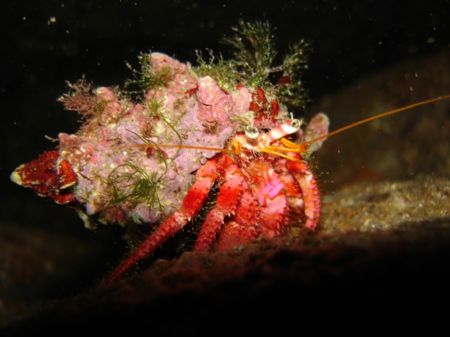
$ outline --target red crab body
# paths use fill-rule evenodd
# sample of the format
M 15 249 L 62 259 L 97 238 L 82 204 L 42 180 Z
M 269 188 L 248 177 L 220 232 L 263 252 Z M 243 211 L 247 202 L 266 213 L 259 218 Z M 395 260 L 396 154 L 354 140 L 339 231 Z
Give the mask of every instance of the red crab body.
M 106 283 L 113 283 L 142 259 L 148 257 L 154 250 L 181 230 L 199 213 L 212 188 L 215 184 L 220 185 L 215 205 L 208 213 L 202 225 L 194 247 L 194 251 L 207 251 L 211 249 L 228 250 L 260 238 L 270 239 L 282 234 L 285 226 L 292 223 L 303 223 L 307 228 L 314 229 L 317 225 L 320 213 L 320 195 L 316 181 L 305 160 L 298 154 L 299 147 L 281 137 L 299 130 L 288 125 L 283 125 L 259 136 L 250 138 L 243 134 L 236 135 L 231 141 L 229 150 L 232 154 L 221 153 L 206 162 L 196 173 L 194 183 L 188 191 L 179 210 L 167 218 L 137 249 L 134 253 L 118 266 L 108 278 Z M 294 154 L 284 155 L 275 151 L 282 149 Z M 289 143 L 290 148 L 282 146 Z

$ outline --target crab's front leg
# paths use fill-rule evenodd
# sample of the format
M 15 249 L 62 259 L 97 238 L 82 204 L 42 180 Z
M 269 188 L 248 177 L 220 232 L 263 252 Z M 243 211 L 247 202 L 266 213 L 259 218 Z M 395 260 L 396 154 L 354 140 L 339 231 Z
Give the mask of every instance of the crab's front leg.
M 206 199 L 218 175 L 217 161 L 212 159 L 199 169 L 196 174 L 194 183 L 188 192 L 183 201 L 181 208 L 169 217 L 137 248 L 135 252 L 120 264 L 106 279 L 106 284 L 112 284 L 126 273 L 140 261 L 146 258 L 153 253 L 155 249 L 161 245 L 167 240 L 172 237 L 184 227 L 193 217 L 197 215 Z
M 321 205 L 320 194 L 317 184 L 313 174 L 309 168 L 307 162 L 302 159 L 298 161 L 287 161 L 286 164 L 288 170 L 296 179 L 303 195 L 304 206 L 305 222 L 305 227 L 312 229 L 315 229 L 319 221 Z
M 269 239 L 280 235 L 286 222 L 289 209 L 287 204 L 287 200 L 285 190 L 285 186 L 278 175 L 269 163 L 262 160 L 258 160 L 247 163 L 245 171 L 249 176 L 249 186 L 245 185 L 245 188 L 234 217 L 226 223 L 220 237 L 218 244 L 218 250 L 226 250 L 249 243 L 260 236 L 264 238 Z
M 208 214 L 202 226 L 194 248 L 195 251 L 206 251 L 210 249 L 222 227 L 226 216 L 233 215 L 236 211 L 240 198 L 245 187 L 244 178 L 239 168 L 234 164 L 228 164 L 225 170 L 225 180 L 220 189 L 217 198 L 215 207 Z
M 259 208 L 256 200 L 246 185 L 245 190 L 241 197 L 234 217 L 225 223 L 217 244 L 217 249 L 221 251 L 229 250 L 238 246 L 247 244 L 256 239 L 260 235 L 259 216 Z

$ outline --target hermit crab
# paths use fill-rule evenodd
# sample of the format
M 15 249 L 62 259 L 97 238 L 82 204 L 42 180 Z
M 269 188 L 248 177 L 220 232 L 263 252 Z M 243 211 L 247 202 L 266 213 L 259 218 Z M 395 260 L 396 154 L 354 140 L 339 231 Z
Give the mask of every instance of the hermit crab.
M 51 198 L 57 203 L 74 207 L 89 229 L 99 223 L 116 223 L 126 226 L 131 223 L 158 224 L 137 250 L 111 274 L 108 281 L 113 282 L 140 260 L 148 255 L 198 217 L 207 199 L 213 199 L 213 206 L 207 211 L 193 250 L 230 249 L 257 239 L 278 237 L 288 225 L 301 224 L 313 230 L 317 225 L 320 212 L 320 197 L 316 181 L 306 161 L 309 155 L 319 148 L 327 134 L 329 122 L 326 115 L 318 114 L 307 125 L 288 111 L 287 105 L 303 105 L 304 92 L 297 74 L 306 67 L 306 43 L 300 41 L 276 68 L 272 66 L 275 56 L 269 23 L 240 23 L 233 36 L 225 40 L 235 50 L 233 60 L 227 61 L 209 51 L 207 57 L 198 52 L 198 66 L 187 65 L 159 52 L 140 55 L 141 69 L 134 72 L 136 79 L 126 84 L 126 94 L 115 88 L 100 87 L 95 89 L 83 79 L 74 84 L 69 84 L 70 91 L 60 99 L 67 110 L 77 111 L 84 119 L 80 130 L 74 134 L 59 133 L 57 149 L 45 152 L 36 159 L 20 166 L 12 173 L 11 179 L 18 184 L 33 189 L 38 195 Z
M 50 197 L 57 203 L 74 205 L 88 227 L 93 227 L 92 216 L 102 223 L 113 222 L 125 225 L 130 222 L 161 223 L 136 252 L 115 271 L 110 280 L 115 279 L 178 232 L 197 216 L 213 188 L 217 190 L 215 204 L 204 220 L 195 245 L 194 250 L 229 249 L 261 237 L 270 238 L 280 235 L 287 224 L 302 223 L 311 230 L 317 226 L 320 210 L 320 197 L 315 179 L 305 159 L 307 152 L 298 144 L 306 140 L 327 135 L 329 118 L 319 113 L 305 128 L 302 121 L 292 117 L 274 95 L 267 94 L 263 88 L 250 89 L 242 83 L 225 91 L 212 76 L 199 76 L 189 67 L 164 54 L 153 53 L 146 56 L 152 71 L 168 77 L 165 84 L 148 90 L 142 102 L 134 104 L 126 98 L 121 98 L 111 89 L 102 87 L 93 91 L 82 83 L 72 85 L 73 91 L 62 98 L 66 108 L 79 110 L 86 118 L 84 124 L 75 135 L 59 134 L 59 146 L 57 150 L 45 152 L 35 160 L 18 167 L 11 176 L 14 182 L 33 189 L 40 195 Z M 308 151 L 317 149 L 323 140 L 319 140 Z
M 216 58 L 210 51 L 208 60 L 198 53 L 198 66 L 182 63 L 160 52 L 140 55 L 141 67 L 125 94 L 116 88 L 99 87 L 95 89 L 83 79 L 70 86 L 70 92 L 60 98 L 66 109 L 76 111 L 84 118 L 80 130 L 74 134 L 59 133 L 57 149 L 45 152 L 36 159 L 18 167 L 10 176 L 13 181 L 61 204 L 74 207 L 89 229 L 99 223 L 138 224 L 155 224 L 155 228 L 138 248 L 111 273 L 106 282 L 114 282 L 172 237 L 198 218 L 208 200 L 213 200 L 204 217 L 194 247 L 195 251 L 228 250 L 261 238 L 268 239 L 281 235 L 287 226 L 295 225 L 315 229 L 318 223 L 320 212 L 320 196 L 316 180 L 307 162 L 310 155 L 320 148 L 327 136 L 340 133 L 343 129 L 328 133 L 329 121 L 325 114 L 319 113 L 306 124 L 288 111 L 288 107 L 304 104 L 302 86 L 297 74 L 306 67 L 304 42 L 298 43 L 276 68 L 271 65 L 275 58 L 268 23 L 240 23 L 236 37 L 226 39 L 236 50 L 232 61 Z

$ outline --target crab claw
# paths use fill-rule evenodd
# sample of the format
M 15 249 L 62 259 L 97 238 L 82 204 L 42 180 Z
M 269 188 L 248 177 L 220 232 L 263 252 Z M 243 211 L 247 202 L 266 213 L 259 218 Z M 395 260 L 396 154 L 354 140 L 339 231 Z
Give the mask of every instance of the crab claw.
M 10 177 L 12 181 L 24 187 L 31 188 L 40 196 L 52 198 L 57 204 L 67 204 L 75 200 L 75 196 L 69 188 L 77 183 L 77 176 L 69 162 L 66 160 L 59 160 L 59 152 L 55 150 L 53 151 L 47 151 L 41 154 L 37 159 L 21 165 L 14 170 Z

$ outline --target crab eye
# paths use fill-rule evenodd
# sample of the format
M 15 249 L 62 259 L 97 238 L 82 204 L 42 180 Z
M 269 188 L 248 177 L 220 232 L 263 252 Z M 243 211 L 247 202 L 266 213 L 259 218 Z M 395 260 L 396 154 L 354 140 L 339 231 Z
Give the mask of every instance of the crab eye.
M 301 126 L 303 121 L 299 119 L 293 119 L 291 122 L 291 127 L 298 130 Z
M 256 127 L 252 126 L 247 126 L 245 129 L 245 134 L 247 138 L 252 139 L 256 139 L 258 137 L 259 133 L 258 129 Z

